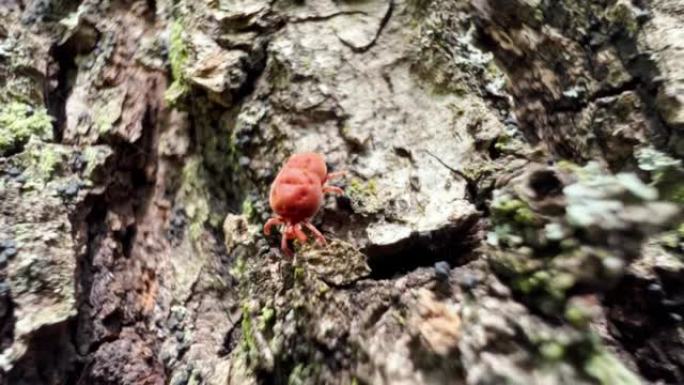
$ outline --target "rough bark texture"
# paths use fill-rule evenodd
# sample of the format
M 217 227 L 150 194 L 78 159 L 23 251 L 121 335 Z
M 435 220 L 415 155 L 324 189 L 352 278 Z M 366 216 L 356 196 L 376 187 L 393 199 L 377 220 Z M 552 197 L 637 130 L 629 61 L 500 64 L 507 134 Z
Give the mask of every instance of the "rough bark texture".
M 681 211 L 684 198 L 684 3 L 676 0 L 468 0 L 145 0 L 0 0 L 0 384 L 222 384 L 601 384 L 684 383 L 684 224 Z M 346 170 L 345 197 L 329 198 L 313 222 L 332 240 L 327 247 L 296 244 L 296 259 L 283 258 L 276 238 L 263 237 L 260 227 L 270 215 L 267 190 L 284 159 L 298 150 L 323 152 L 333 170 Z

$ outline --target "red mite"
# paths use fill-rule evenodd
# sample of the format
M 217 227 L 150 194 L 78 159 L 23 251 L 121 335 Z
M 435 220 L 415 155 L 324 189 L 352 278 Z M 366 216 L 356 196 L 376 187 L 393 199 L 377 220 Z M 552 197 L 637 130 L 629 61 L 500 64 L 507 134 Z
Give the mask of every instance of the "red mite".
M 325 185 L 328 180 L 343 175 L 343 172 L 329 173 L 323 156 L 317 153 L 299 153 L 291 156 L 276 177 L 271 186 L 269 201 L 272 209 L 276 215 L 268 220 L 264 226 L 264 234 L 269 235 L 273 226 L 278 225 L 284 225 L 281 241 L 281 248 L 286 255 L 293 256 L 292 252 L 288 247 L 288 240 L 297 238 L 302 244 L 308 239 L 303 231 L 302 226 L 308 228 L 313 234 L 320 245 L 325 245 L 325 238 L 310 222 L 311 218 L 316 214 L 323 202 L 323 194 L 328 192 L 343 194 L 343 190 L 338 187 Z

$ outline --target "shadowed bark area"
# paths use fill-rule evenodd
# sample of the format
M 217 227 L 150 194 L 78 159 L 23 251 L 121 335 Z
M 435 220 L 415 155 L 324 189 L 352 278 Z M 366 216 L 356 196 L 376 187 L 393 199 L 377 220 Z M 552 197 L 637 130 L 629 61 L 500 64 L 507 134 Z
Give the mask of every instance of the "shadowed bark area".
M 684 383 L 683 283 L 684 273 L 684 172 L 683 5 L 680 1 L 366 0 L 362 1 L 0 0 L 0 384 L 23 384 L 208 384 L 388 384 L 623 384 Z M 279 248 L 280 233 L 265 237 L 261 227 L 272 214 L 268 201 L 269 186 L 287 156 L 304 150 L 324 154 L 329 170 L 347 172 L 332 184 L 344 188 L 345 195 L 327 197 L 312 222 L 329 239 L 326 247 L 294 241 L 295 258 L 286 258 Z

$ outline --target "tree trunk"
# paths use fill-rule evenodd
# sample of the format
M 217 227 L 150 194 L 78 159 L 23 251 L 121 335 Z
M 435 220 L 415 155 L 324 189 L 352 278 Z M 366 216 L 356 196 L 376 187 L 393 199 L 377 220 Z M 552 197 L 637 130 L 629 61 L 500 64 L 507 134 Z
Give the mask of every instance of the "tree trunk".
M 627 384 L 684 382 L 684 224 L 681 211 L 684 200 L 684 66 L 684 5 L 681 1 L 379 0 L 157 0 L 0 0 L 0 382 L 6 384 L 232 384 Z M 293 259 L 281 253 L 279 233 L 264 237 L 261 227 L 273 213 L 268 204 L 269 185 L 289 154 L 311 150 L 325 155 L 329 169 L 346 171 L 343 196 L 328 196 L 312 222 L 328 238 L 328 245 L 295 242 Z

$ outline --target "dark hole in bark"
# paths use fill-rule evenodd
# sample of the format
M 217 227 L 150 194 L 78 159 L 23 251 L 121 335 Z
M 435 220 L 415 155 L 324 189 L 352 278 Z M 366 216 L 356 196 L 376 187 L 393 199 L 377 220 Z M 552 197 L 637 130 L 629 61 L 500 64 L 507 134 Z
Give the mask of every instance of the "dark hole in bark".
M 554 171 L 550 170 L 541 170 L 532 174 L 529 179 L 529 187 L 535 192 L 537 199 L 543 199 L 550 196 L 556 196 L 560 194 L 563 186 L 563 184 Z
M 157 7 L 156 0 L 146 0 L 146 4 L 148 9 L 148 11 L 147 15 L 149 20 L 154 20 L 156 16 Z
M 67 377 L 74 372 L 78 359 L 72 346 L 68 341 L 68 328 L 66 322 L 54 325 L 46 326 L 35 332 L 28 343 L 28 350 L 7 375 L 7 384 L 38 384 L 55 383 L 54 379 Z
M 53 46 L 50 52 L 52 58 L 55 62 L 57 67 L 55 74 L 48 74 L 47 83 L 54 79 L 57 83 L 53 89 L 48 85 L 46 89 L 47 107 L 50 115 L 55 119 L 53 122 L 53 134 L 56 142 L 62 142 L 64 127 L 66 120 L 66 101 L 70 93 L 75 79 L 77 68 L 74 53 L 70 46 Z
M 416 234 L 396 244 L 389 246 L 370 246 L 362 251 L 368 255 L 368 262 L 371 269 L 370 279 L 388 279 L 399 274 L 404 274 L 420 267 L 433 266 L 436 262 L 445 261 L 452 266 L 458 266 L 466 263 L 474 258 L 473 250 L 480 240 L 480 226 L 479 217 L 474 215 L 458 225 L 450 226 L 427 234 Z
M 496 140 L 492 140 L 487 149 L 490 159 L 494 160 L 499 158 L 502 155 L 501 152 L 496 146 L 497 143 Z
M 9 347 L 12 343 L 14 339 L 14 326 L 16 321 L 16 317 L 14 314 L 14 309 L 15 305 L 10 299 L 10 297 L 0 299 L 3 303 L 2 305 L 5 311 L 4 316 L 0 321 L 0 348 L 5 349 Z
M 130 258 L 132 252 L 135 239 L 136 230 L 135 226 L 130 226 L 126 228 L 121 241 L 123 249 L 123 254 L 126 258 Z
M 237 325 L 232 328 L 225 336 L 221 347 L 217 353 L 218 357 L 225 357 L 236 348 L 237 348 L 240 337 L 240 324 L 238 321 Z
M 618 286 L 606 296 L 605 304 L 611 333 L 619 340 L 628 351 L 632 352 L 641 374 L 648 380 L 669 383 L 684 383 L 684 347 L 677 338 L 673 338 L 681 324 L 681 318 L 684 313 L 684 291 L 681 287 L 682 273 L 677 271 L 676 285 L 672 283 L 672 276 L 662 275 L 654 279 L 646 279 L 632 275 L 625 277 Z
M 123 311 L 121 308 L 117 308 L 103 319 L 102 324 L 113 334 L 117 334 L 121 331 L 123 320 Z

